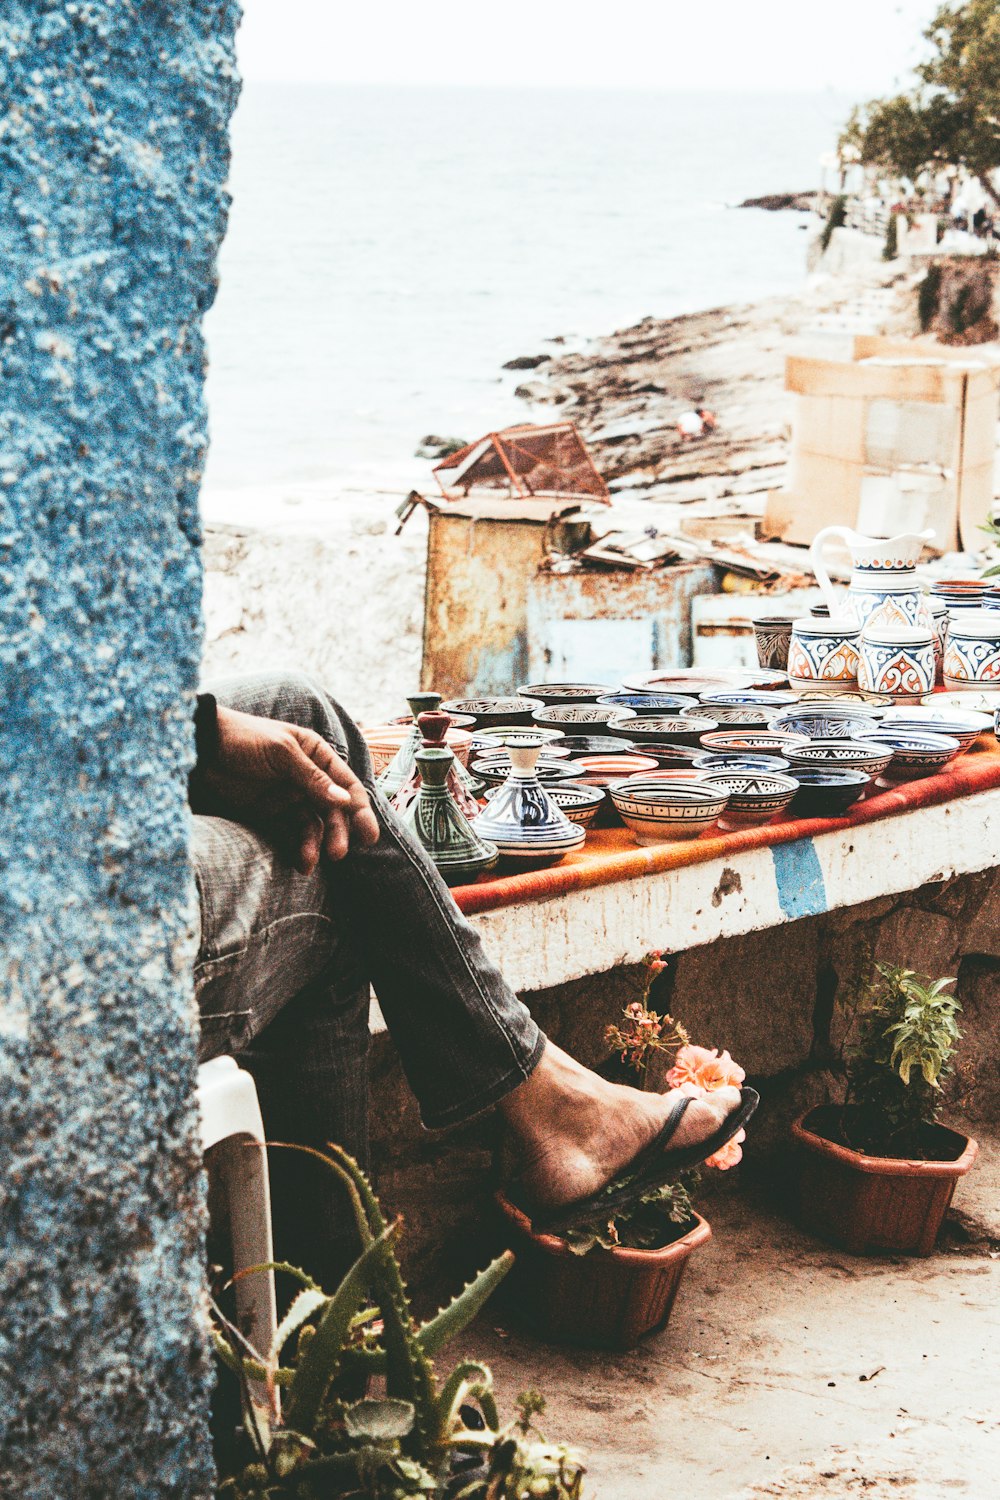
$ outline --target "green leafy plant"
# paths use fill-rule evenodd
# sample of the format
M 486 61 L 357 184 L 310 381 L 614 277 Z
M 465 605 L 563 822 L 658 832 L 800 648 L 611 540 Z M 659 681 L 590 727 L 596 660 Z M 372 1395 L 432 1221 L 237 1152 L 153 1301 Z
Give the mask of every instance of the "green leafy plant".
M 246 1275 L 271 1269 L 292 1274 L 300 1286 L 278 1328 L 271 1348 L 262 1360 L 216 1307 L 215 1347 L 222 1363 L 240 1379 L 251 1460 L 224 1481 L 219 1492 L 239 1500 L 325 1500 L 329 1497 L 367 1497 L 371 1500 L 403 1500 L 411 1495 L 456 1500 L 518 1500 L 527 1495 L 545 1500 L 580 1500 L 584 1467 L 567 1447 L 547 1443 L 530 1420 L 541 1409 L 533 1392 L 524 1398 L 518 1420 L 501 1426 L 488 1367 L 465 1360 L 440 1379 L 432 1358 L 471 1321 L 509 1270 L 514 1257 L 501 1255 L 434 1317 L 420 1325 L 414 1320 L 395 1249 L 400 1223 L 387 1223 L 367 1178 L 349 1154 L 332 1144 L 325 1153 L 305 1148 L 339 1176 L 348 1191 L 363 1249 L 336 1291 L 328 1295 L 301 1271 L 283 1264 L 250 1268 Z M 360 1377 L 378 1382 L 378 1395 L 347 1403 L 341 1377 Z M 297 1348 L 292 1363 L 280 1363 L 293 1336 Z
M 919 285 L 917 294 L 918 306 L 918 315 L 921 331 L 927 333 L 937 313 L 943 275 L 941 265 L 935 262 L 930 265 Z
M 820 247 L 821 253 L 825 253 L 829 246 L 836 229 L 841 227 L 845 224 L 847 215 L 847 195 L 838 195 L 832 202 L 827 219 L 820 238 Z
M 979 528 L 988 535 L 993 542 L 1000 544 L 1000 521 L 992 517 Z M 1000 563 L 984 570 L 982 577 L 987 578 L 1000 575 Z
M 852 1147 L 872 1155 L 919 1158 L 925 1155 L 927 1127 L 936 1121 L 942 1105 L 942 1083 L 952 1074 L 954 1052 L 961 1035 L 956 1018 L 961 1008 L 955 996 L 946 992 L 954 979 L 936 978 L 878 962 L 873 980 L 852 1003 L 852 1025 L 843 1051 L 848 1083 L 843 1119 L 843 1136 Z
M 887 226 L 885 241 L 882 253 L 882 259 L 887 262 L 894 260 L 898 257 L 898 216 L 894 213 L 890 213 Z

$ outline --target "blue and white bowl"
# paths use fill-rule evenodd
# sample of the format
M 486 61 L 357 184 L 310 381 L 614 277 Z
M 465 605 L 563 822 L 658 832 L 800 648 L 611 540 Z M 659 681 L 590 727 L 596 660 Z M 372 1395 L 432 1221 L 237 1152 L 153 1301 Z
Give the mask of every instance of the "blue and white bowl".
M 606 694 L 596 699 L 598 706 L 610 706 L 620 713 L 635 713 L 641 718 L 676 714 L 682 710 L 697 707 L 697 699 L 692 696 L 672 695 Z
M 741 692 L 707 692 L 699 695 L 699 700 L 710 714 L 716 705 L 767 706 L 777 710 L 794 705 L 798 700 L 797 694 L 791 691 L 755 689 L 747 689 Z
M 963 752 L 973 744 L 980 734 L 992 732 L 994 720 L 986 713 L 953 709 L 939 709 L 931 705 L 920 707 L 911 707 L 896 709 L 886 713 L 882 722 L 883 727 L 894 732 L 906 732 L 942 734 L 958 739 Z
M 912 733 L 880 729 L 872 741 L 890 747 L 893 752 L 892 760 L 880 779 L 889 783 L 918 779 L 935 774 L 960 752 L 959 741 L 953 737 L 930 733 Z
M 804 705 L 781 714 L 771 720 L 770 729 L 801 735 L 813 739 L 849 738 L 853 739 L 867 737 L 877 729 L 877 721 L 871 716 L 846 708 L 826 707 L 819 703 L 813 705 Z
M 720 820 L 720 827 L 731 830 L 767 823 L 784 811 L 790 804 L 798 788 L 798 782 L 791 776 L 758 772 L 744 773 L 709 773 L 706 783 L 727 793 L 729 801 Z
M 693 839 L 716 825 L 728 802 L 728 794 L 721 789 L 702 782 L 637 778 L 611 785 L 609 791 L 617 811 L 640 845 L 647 846 L 664 842 Z
M 782 773 L 788 771 L 790 764 L 789 760 L 780 755 L 773 755 L 732 752 L 701 752 L 693 757 L 691 764 L 697 769 L 721 773 L 730 772 L 741 774 L 750 772 L 771 773 Z

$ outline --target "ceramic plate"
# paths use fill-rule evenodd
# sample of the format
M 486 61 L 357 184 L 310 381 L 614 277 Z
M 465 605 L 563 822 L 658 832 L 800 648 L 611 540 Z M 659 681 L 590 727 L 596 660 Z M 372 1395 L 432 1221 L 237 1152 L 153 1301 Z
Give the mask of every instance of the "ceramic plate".
M 926 696 L 922 701 L 925 707 L 939 708 L 943 710 L 951 708 L 991 714 L 1000 707 L 1000 690 L 981 689 L 976 686 L 967 690 L 939 693 Z

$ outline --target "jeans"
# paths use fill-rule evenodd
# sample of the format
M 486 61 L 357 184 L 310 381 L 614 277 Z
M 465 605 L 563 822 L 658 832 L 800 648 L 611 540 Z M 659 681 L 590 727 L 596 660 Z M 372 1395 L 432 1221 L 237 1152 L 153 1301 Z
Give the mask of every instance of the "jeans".
M 194 978 L 201 1019 L 200 1060 L 231 1052 L 255 1077 L 268 1140 L 318 1146 L 334 1139 L 366 1163 L 368 1151 L 369 986 L 373 987 L 427 1129 L 459 1124 L 488 1109 L 528 1077 L 541 1056 L 545 1038 L 490 959 L 425 852 L 408 837 L 375 787 L 367 746 L 356 725 L 324 691 L 303 675 L 267 673 L 208 685 L 221 705 L 311 728 L 323 737 L 367 786 L 380 827 L 380 842 L 305 876 L 288 867 L 265 837 L 226 817 L 194 815 L 193 855 L 201 908 L 201 937 Z M 350 1215 L 332 1176 L 310 1157 L 272 1151 L 271 1167 L 276 1253 L 323 1279 L 339 1272 L 352 1234 Z

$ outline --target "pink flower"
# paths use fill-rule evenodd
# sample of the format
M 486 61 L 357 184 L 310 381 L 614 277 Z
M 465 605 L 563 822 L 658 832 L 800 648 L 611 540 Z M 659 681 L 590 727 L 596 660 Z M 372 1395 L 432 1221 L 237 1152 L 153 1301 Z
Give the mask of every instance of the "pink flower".
M 688 1044 L 678 1050 L 672 1067 L 666 1076 L 666 1081 L 670 1087 L 679 1088 L 689 1084 L 707 1092 L 726 1086 L 739 1086 L 745 1079 L 745 1071 L 734 1062 L 727 1050 L 719 1054 L 717 1049 L 707 1049 Z
M 710 1157 L 706 1159 L 706 1165 L 721 1170 L 726 1170 L 738 1164 L 742 1158 L 741 1142 L 745 1141 L 746 1135 L 745 1130 L 741 1129 L 734 1137 Z

